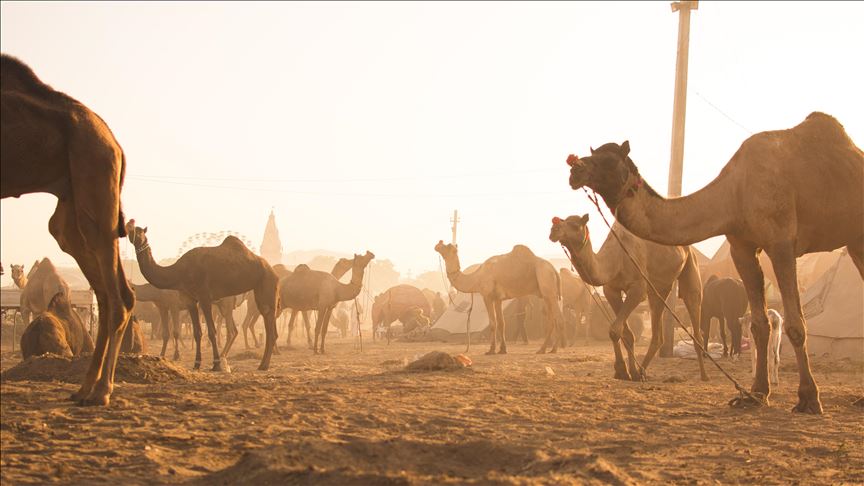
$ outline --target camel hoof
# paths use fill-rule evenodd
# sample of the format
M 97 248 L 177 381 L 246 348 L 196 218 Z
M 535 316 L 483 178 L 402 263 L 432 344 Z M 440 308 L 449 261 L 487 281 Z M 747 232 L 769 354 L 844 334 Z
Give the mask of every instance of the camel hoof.
M 492 355 L 496 354 L 494 350 L 490 350 L 486 352 L 485 355 Z
M 269 370 L 269 365 L 261 364 L 258 368 L 259 371 L 265 371 Z
M 81 403 L 85 401 L 85 399 L 89 393 L 84 392 L 80 389 L 79 391 L 72 394 L 68 397 L 68 400 L 77 403 Z
M 507 350 L 505 349 L 500 349 L 498 352 L 498 354 L 507 354 Z
M 799 397 L 799 401 L 796 406 L 792 408 L 792 412 L 799 413 L 806 413 L 810 414 L 819 415 L 823 414 L 823 411 L 821 403 L 818 398 L 814 397 L 802 398 L 804 397 Z
M 557 349 L 558 351 L 557 346 L 556 348 L 552 348 L 550 351 L 550 354 L 557 354 Z
M 181 357 L 179 353 L 175 353 L 173 357 L 173 361 L 180 361 L 181 359 Z
M 636 382 L 641 382 L 643 383 L 647 381 L 646 376 L 644 372 L 640 372 L 636 371 L 638 372 L 631 373 L 631 378 L 630 376 L 631 381 Z
M 628 373 L 626 371 L 624 372 L 620 372 L 616 371 L 614 375 L 614 379 L 618 380 L 627 381 L 634 381 L 632 376 Z
M 768 405 L 767 399 L 762 398 L 763 401 L 749 396 L 743 396 L 743 395 L 732 399 L 729 402 L 729 407 L 734 408 L 742 409 L 759 407 L 763 405 Z M 754 392 L 754 396 L 759 396 L 760 394 Z
M 78 406 L 108 406 L 110 401 L 110 392 L 106 391 L 96 391 L 94 390 L 88 397 L 84 399 L 77 402 Z
M 200 370 L 201 364 L 201 362 L 200 361 L 196 361 L 193 366 L 193 370 Z
M 539 349 L 536 353 L 537 354 L 546 354 L 546 352 L 545 348 L 543 348 Z

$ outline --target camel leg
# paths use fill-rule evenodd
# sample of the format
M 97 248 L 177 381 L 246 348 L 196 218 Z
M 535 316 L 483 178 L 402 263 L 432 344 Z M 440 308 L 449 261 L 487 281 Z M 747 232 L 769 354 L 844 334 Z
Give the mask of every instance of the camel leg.
M 767 352 L 770 329 L 767 316 L 767 310 L 764 291 L 764 276 L 756 254 L 756 248 L 749 244 L 730 238 L 730 253 L 736 268 L 743 281 L 746 290 L 751 311 L 751 334 L 753 338 L 754 350 L 756 354 L 756 372 L 750 392 L 758 396 L 767 404 L 770 393 L 767 370 Z M 758 405 L 760 402 L 755 402 L 750 399 L 742 399 L 733 403 L 743 405 Z
M 311 335 L 310 328 L 311 330 L 309 315 L 308 311 L 302 311 L 302 316 L 303 318 L 307 341 L 307 346 L 312 349 Z
M 223 370 L 220 360 L 220 355 L 217 338 L 215 321 L 212 311 L 212 303 L 208 300 L 202 300 L 200 302 L 201 306 L 201 310 L 204 316 L 208 331 L 208 339 L 210 343 L 213 357 L 213 362 L 212 371 L 223 371 Z
M 223 349 L 222 356 L 227 358 L 230 350 L 235 340 L 239 334 L 236 324 L 233 317 L 233 311 L 229 311 L 225 314 L 224 318 L 226 326 L 226 341 Z
M 490 349 L 484 354 L 490 355 L 495 353 L 497 334 L 497 320 L 495 317 L 495 308 L 493 299 L 484 295 L 484 304 L 486 308 L 490 321 L 491 332 L 490 343 Z
M 257 322 L 260 313 L 258 311 L 256 301 L 255 306 L 249 305 L 247 311 L 246 315 L 242 324 L 243 333 L 245 348 L 249 349 L 250 347 L 248 342 L 247 331 L 251 333 L 253 339 L 254 347 L 259 348 L 259 344 L 256 334 L 255 336 L 254 326 Z
M 702 340 L 703 348 L 707 351 L 709 344 L 709 339 L 711 332 L 711 325 L 712 317 L 703 314 L 700 319 L 700 327 L 702 335 Z
M 162 345 L 160 355 L 163 359 L 165 356 L 171 331 L 171 328 L 169 324 L 168 310 L 163 306 L 159 305 L 157 308 L 159 312 L 160 318 L 160 323 L 159 328 L 162 340 Z
M 254 292 L 255 301 L 259 312 L 262 316 L 264 321 L 266 339 L 265 340 L 265 349 L 258 370 L 265 371 L 269 369 L 271 358 L 275 350 L 278 334 L 276 318 L 278 294 L 277 296 L 278 279 L 274 273 L 264 278 Z
M 180 342 L 181 326 L 179 314 L 180 313 L 179 309 L 173 307 L 169 310 L 170 322 L 174 344 L 174 353 L 173 360 L 180 360 Z
M 291 341 L 292 336 L 294 332 L 295 327 L 295 323 L 298 311 L 292 310 L 288 325 L 288 330 L 286 338 L 286 344 L 289 348 L 292 346 Z
M 723 357 L 730 356 L 729 348 L 727 344 L 726 321 L 725 317 L 722 313 L 718 318 L 719 332 L 723 348 Z M 707 350 L 707 346 L 705 349 Z
M 334 307 L 330 307 L 324 311 L 319 311 L 319 315 L 323 313 L 323 319 L 321 319 L 322 324 L 322 328 L 320 346 L 319 353 L 324 355 L 324 344 L 328 329 L 329 325 L 329 321 L 331 317 Z
M 498 354 L 507 354 L 505 335 L 505 321 L 503 313 L 502 304 L 502 300 L 496 300 L 495 304 L 496 322 L 498 323 L 497 330 L 499 334 L 500 340 L 500 345 L 499 349 Z
M 552 346 L 550 353 L 557 353 L 558 340 L 560 340 L 560 335 L 558 327 L 559 323 L 558 316 L 555 312 L 557 308 L 557 303 L 551 303 L 549 299 L 544 296 L 544 301 L 547 321 L 549 321 L 546 327 L 546 335 L 544 339 L 544 342 L 537 354 L 545 354 L 547 346 Z
M 731 343 L 730 356 L 733 356 L 735 360 L 740 359 L 742 335 L 741 324 L 738 320 L 738 316 L 733 316 L 731 312 L 726 317 L 726 321 L 731 337 Z
M 202 331 L 197 303 L 192 302 L 187 308 L 192 323 L 193 338 L 195 342 L 195 358 L 193 367 L 194 371 L 200 369 L 202 360 L 201 345 Z
M 694 349 L 700 373 L 700 378 L 703 382 L 709 380 L 705 367 L 703 354 L 698 348 L 698 343 L 702 341 L 701 330 L 698 324 L 701 320 L 701 309 L 703 297 L 703 292 L 700 272 L 691 253 L 687 259 L 683 268 L 677 279 L 678 283 L 678 296 L 683 299 L 690 319 L 694 340 L 693 338 Z
M 792 343 L 796 356 L 799 373 L 798 403 L 792 411 L 815 414 L 822 414 L 822 408 L 818 387 L 812 375 L 807 353 L 806 338 L 806 325 L 800 303 L 798 284 L 795 252 L 793 243 L 774 246 L 766 251 L 772 262 L 781 292 L 785 314 L 784 330 Z M 768 357 L 766 352 L 766 366 Z
M 63 251 L 73 256 L 96 294 L 99 311 L 99 328 L 91 362 L 81 387 L 71 398 L 82 405 L 107 405 L 113 388 L 113 372 L 123 334 L 135 302 L 134 295 L 125 277 L 120 261 L 116 226 L 118 218 L 110 213 L 120 205 L 105 205 L 105 201 L 90 201 L 88 197 L 93 195 L 84 194 L 77 202 L 78 207 L 74 207 L 72 200 L 58 201 L 57 207 L 49 222 L 49 230 Z M 100 223 L 103 219 L 110 220 L 110 227 Z M 78 221 L 81 216 L 88 223 L 82 226 Z
M 624 303 L 621 292 L 604 287 L 604 294 L 607 297 L 609 304 L 616 316 L 610 325 L 609 336 L 613 346 L 613 351 L 615 356 L 614 369 L 614 379 L 631 380 L 632 378 L 624 359 L 620 343 L 620 334 L 614 332 L 613 330 L 618 320 L 618 316 L 624 313 Z

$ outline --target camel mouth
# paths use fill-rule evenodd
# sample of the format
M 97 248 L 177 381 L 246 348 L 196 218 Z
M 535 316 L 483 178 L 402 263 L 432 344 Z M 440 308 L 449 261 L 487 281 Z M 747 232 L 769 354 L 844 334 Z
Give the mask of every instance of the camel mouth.
M 583 163 L 576 165 L 572 166 L 570 172 L 569 183 L 572 189 L 576 190 L 582 187 L 587 185 L 588 181 L 588 175 L 587 170 L 585 166 L 584 159 L 581 159 Z

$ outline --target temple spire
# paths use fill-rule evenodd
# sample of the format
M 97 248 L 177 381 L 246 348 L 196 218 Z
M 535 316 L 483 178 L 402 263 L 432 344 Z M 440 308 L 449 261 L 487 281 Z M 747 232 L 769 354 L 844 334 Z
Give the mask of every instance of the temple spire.
M 272 207 L 265 229 L 262 243 L 260 249 L 260 255 L 272 265 L 282 263 L 282 247 L 278 230 L 276 226 L 274 210 Z

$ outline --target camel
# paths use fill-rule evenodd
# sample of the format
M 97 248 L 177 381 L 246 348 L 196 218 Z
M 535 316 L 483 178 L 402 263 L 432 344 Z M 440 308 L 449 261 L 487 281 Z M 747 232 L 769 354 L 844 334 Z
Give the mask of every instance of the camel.
M 248 311 L 243 323 L 244 341 L 247 349 L 249 348 L 246 333 L 248 328 L 251 332 L 255 348 L 259 346 L 254 330 L 254 326 L 260 314 L 254 304 L 254 295 L 250 294 L 246 294 L 250 300 L 247 303 Z M 338 280 L 342 278 L 352 267 L 353 259 L 340 258 L 334 265 L 330 273 Z M 303 319 L 306 332 L 308 347 L 312 349 L 312 335 L 310 327 L 309 314 L 308 310 L 300 311 Z M 283 306 L 282 311 L 291 311 L 287 341 L 289 348 L 291 344 L 291 336 L 293 332 L 295 319 L 298 311 L 294 309 L 287 308 Z M 276 272 L 280 280 L 294 273 L 281 264 L 277 264 L 272 267 Z
M 550 241 L 561 243 L 568 250 L 570 260 L 584 281 L 594 286 L 603 286 L 604 294 L 616 315 L 609 331 L 615 355 L 615 379 L 645 380 L 644 373 L 665 339 L 663 334 L 662 317 L 665 308 L 664 303 L 675 281 L 679 284 L 679 295 L 684 301 L 690 317 L 696 339 L 700 339 L 699 329 L 702 289 L 698 265 L 689 247 L 660 245 L 637 237 L 618 224 L 613 225 L 613 230 L 661 295 L 650 293 L 648 285 L 611 233 L 607 238 L 596 255 L 593 251 L 587 225 L 589 215 L 571 216 L 565 219 L 553 218 Z M 652 337 L 640 368 L 636 365 L 633 348 L 635 337 L 626 319 L 647 296 L 651 315 Z M 701 352 L 696 348 L 701 380 L 708 381 Z M 622 339 L 629 358 L 625 364 L 619 344 Z
M 49 230 L 63 251 L 74 257 L 96 295 L 99 311 L 99 327 L 92 360 L 80 388 L 69 398 L 83 405 L 108 405 L 113 388 L 114 371 L 123 333 L 134 304 L 134 295 L 127 283 L 120 260 L 118 238 L 125 236 L 124 218 L 120 200 L 126 165 L 124 153 L 108 126 L 98 115 L 76 100 L 44 84 L 26 64 L 3 53 L 0 57 L 0 93 L 2 97 L 0 156 L 3 177 L 0 181 L 0 197 L 5 198 L 46 191 L 58 197 L 58 204 L 49 221 Z
M 562 310 L 564 315 L 571 317 L 574 325 L 573 340 L 575 344 L 576 334 L 575 329 L 578 329 L 583 317 L 588 317 L 591 303 L 591 297 L 585 283 L 568 269 L 564 268 L 559 268 L 559 274 L 561 282 L 562 304 Z M 563 322 L 568 322 L 566 316 Z
M 496 339 L 500 338 L 499 354 L 506 354 L 505 324 L 501 301 L 528 295 L 534 295 L 543 299 L 545 305 L 546 317 L 552 321 L 546 330 L 546 339 L 537 354 L 543 354 L 553 340 L 553 336 L 556 332 L 560 334 L 563 329 L 561 312 L 558 306 L 560 298 L 560 278 L 551 263 L 538 257 L 525 245 L 515 245 L 510 253 L 490 257 L 474 271 L 468 274 L 461 272 L 457 245 L 445 244 L 440 239 L 434 248 L 444 259 L 447 276 L 452 286 L 460 292 L 481 294 L 489 317 L 492 332 L 490 347 L 486 354 L 495 354 Z M 559 335 L 552 345 L 551 352 L 555 353 L 561 340 Z
M 371 310 L 373 342 L 378 328 L 386 328 L 386 338 L 389 345 L 392 336 L 390 328 L 394 321 L 399 320 L 404 324 L 408 323 L 410 316 L 410 311 L 418 308 L 424 311 L 425 316 L 431 316 L 431 306 L 427 298 L 421 290 L 411 285 L 401 284 L 390 288 L 375 297 Z
M 181 332 L 180 313 L 186 306 L 179 292 L 175 290 L 166 290 L 160 289 L 149 283 L 141 285 L 131 284 L 138 302 L 152 302 L 159 311 L 159 327 L 162 340 L 161 357 L 165 357 L 167 346 L 170 338 L 174 340 L 174 360 L 180 360 L 179 341 Z
M 91 353 L 95 348 L 91 337 L 79 316 L 72 307 L 67 294 L 61 292 L 54 295 L 44 312 L 39 313 L 22 334 L 20 342 L 23 359 L 34 356 L 50 353 L 71 358 L 79 355 L 84 352 Z
M 145 279 L 157 288 L 179 290 L 192 320 L 196 349 L 194 369 L 201 369 L 201 339 L 202 333 L 198 310 L 200 304 L 207 326 L 209 340 L 213 355 L 213 371 L 223 371 L 218 347 L 212 309 L 213 302 L 219 299 L 244 293 L 250 289 L 254 291 L 257 306 L 264 318 L 266 337 L 265 351 L 258 369 L 268 370 L 276 338 L 276 324 L 275 317 L 278 307 L 278 280 L 276 274 L 266 261 L 253 253 L 235 236 L 227 236 L 219 246 L 194 248 L 186 252 L 174 263 L 168 266 L 159 266 L 154 259 L 146 236 L 147 228 L 136 227 L 133 219 L 126 224 L 128 236 L 136 250 L 138 263 Z M 231 319 L 222 356 L 226 356 L 238 332 Z
M 708 350 L 708 341 L 712 318 L 717 318 L 719 322 L 719 328 L 723 349 L 723 356 L 728 356 L 733 359 L 739 359 L 741 351 L 742 327 L 739 320 L 747 310 L 747 296 L 743 285 L 740 281 L 730 278 L 719 278 L 712 275 L 706 283 L 703 289 L 703 296 L 701 312 L 701 330 L 703 337 L 704 349 Z M 727 346 L 726 333 L 727 326 L 730 332 L 732 344 L 731 349 Z
M 798 401 L 792 411 L 816 414 L 823 413 L 819 390 L 811 371 L 806 343 L 806 325 L 801 306 L 797 279 L 796 258 L 806 253 L 828 251 L 845 246 L 864 280 L 864 154 L 851 140 L 840 123 L 830 115 L 814 112 L 794 128 L 757 133 L 745 140 L 716 178 L 705 187 L 686 197 L 665 199 L 644 182 L 631 158 L 629 142 L 605 144 L 583 159 L 571 155 L 567 160 L 571 167 L 570 184 L 572 188 L 590 187 L 601 195 L 618 220 L 637 236 L 666 245 L 686 245 L 719 235 L 725 235 L 730 244 L 731 256 L 746 289 L 752 316 L 752 328 L 757 356 L 757 373 L 750 390 L 755 397 L 732 401 L 737 406 L 768 404 L 770 389 L 767 370 L 770 329 L 764 291 L 764 275 L 756 256 L 763 249 L 772 262 L 786 314 L 786 333 L 794 348 L 799 372 Z
M 131 317 L 122 341 L 120 353 L 143 354 L 147 352 L 147 346 L 141 326 L 134 314 Z
M 351 281 L 347 284 L 342 283 L 329 273 L 312 270 L 305 264 L 298 265 L 292 274 L 280 280 L 280 298 L 283 306 L 299 311 L 317 310 L 317 316 L 313 342 L 313 354 L 324 354 L 324 343 L 330 318 L 334 308 L 338 302 L 352 300 L 359 295 L 365 270 L 370 261 L 374 258 L 374 254 L 367 251 L 365 255 L 353 255 Z M 320 348 L 318 343 L 320 335 Z
M 57 294 L 63 294 L 67 302 L 71 300 L 68 284 L 60 277 L 55 267 L 47 257 L 40 262 L 36 261 L 26 277 L 23 275 L 24 265 L 12 265 L 11 269 L 13 282 L 21 289 L 20 302 L 20 310 L 23 321 L 29 323 L 31 315 L 37 315 L 48 311 L 49 304 Z

